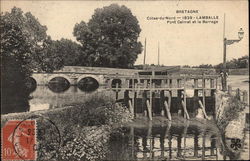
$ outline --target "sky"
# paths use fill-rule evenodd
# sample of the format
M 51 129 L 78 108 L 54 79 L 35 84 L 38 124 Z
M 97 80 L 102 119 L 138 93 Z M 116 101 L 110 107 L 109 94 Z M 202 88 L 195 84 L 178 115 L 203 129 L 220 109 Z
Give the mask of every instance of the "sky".
M 147 39 L 146 50 L 146 64 L 158 64 L 158 43 L 159 45 L 160 64 L 167 65 L 184 65 L 217 64 L 223 62 L 223 32 L 227 39 L 238 39 L 238 34 L 239 28 L 243 28 L 244 32 L 244 37 L 239 43 L 235 43 L 227 46 L 227 60 L 244 56 L 249 54 L 248 0 L 226 0 L 216 1 L 212 0 L 208 1 L 198 0 L 193 1 L 189 0 L 163 1 L 102 1 L 66 1 L 55 0 L 45 1 L 14 1 L 10 1 L 1 1 L 1 12 L 10 11 L 13 6 L 19 7 L 25 12 L 31 12 L 39 21 L 42 25 L 46 25 L 48 29 L 47 34 L 51 36 L 53 40 L 59 40 L 65 38 L 77 41 L 72 33 L 75 24 L 83 21 L 88 22 L 93 14 L 95 9 L 104 7 L 114 3 L 127 6 L 131 10 L 133 15 L 137 17 L 141 30 L 139 40 L 144 46 L 145 38 Z M 190 16 L 194 17 L 201 16 L 218 16 L 218 23 L 214 24 L 169 24 L 166 19 L 162 20 L 149 20 L 149 17 L 177 17 Z M 143 59 L 144 53 L 143 50 L 134 64 L 143 64 Z M 198 10 L 198 13 L 176 13 L 176 10 Z

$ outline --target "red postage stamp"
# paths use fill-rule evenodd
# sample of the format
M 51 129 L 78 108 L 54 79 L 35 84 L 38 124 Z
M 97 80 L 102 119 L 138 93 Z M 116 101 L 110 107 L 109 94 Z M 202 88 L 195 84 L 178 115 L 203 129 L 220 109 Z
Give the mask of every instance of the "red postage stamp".
M 36 160 L 36 121 L 34 120 L 26 120 L 22 121 L 18 120 L 9 120 L 2 129 L 2 137 L 1 135 L 2 143 L 2 160 Z

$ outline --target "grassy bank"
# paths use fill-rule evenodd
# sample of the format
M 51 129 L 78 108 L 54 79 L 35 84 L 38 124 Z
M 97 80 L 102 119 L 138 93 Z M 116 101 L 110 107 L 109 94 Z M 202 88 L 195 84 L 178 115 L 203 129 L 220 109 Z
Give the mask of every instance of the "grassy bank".
M 245 115 L 244 111 L 246 107 L 250 107 L 247 104 L 239 100 L 236 96 L 232 96 L 224 95 L 224 100 L 222 100 L 220 107 L 223 109 L 221 115 L 216 121 L 218 127 L 222 136 L 223 151 L 224 155 L 228 156 L 231 160 L 239 160 L 241 156 L 242 155 L 240 155 L 243 150 L 245 139 L 245 132 L 244 134 L 245 126 Z M 240 144 L 241 146 L 237 148 L 234 148 L 233 144 L 232 139 L 236 139 L 239 140 L 238 145 Z
M 241 101 L 235 96 L 228 96 L 227 101 L 223 103 L 224 109 L 222 112 L 221 116 L 216 122 L 218 126 L 221 131 L 225 132 L 226 127 L 228 126 L 231 121 L 238 119 L 240 113 L 244 110 L 247 105 Z
M 9 120 L 24 120 L 30 118 L 35 119 L 37 123 L 37 141 L 39 145 L 38 154 L 38 160 L 54 160 L 52 159 L 61 160 L 99 160 L 104 157 L 108 149 L 106 144 L 109 138 L 110 133 L 114 127 L 130 121 L 132 117 L 128 110 L 120 104 L 115 104 L 114 101 L 109 99 L 108 97 L 103 96 L 101 97 L 93 97 L 83 104 L 61 108 L 42 111 L 31 112 L 11 114 L 3 115 L 1 121 L 2 127 Z

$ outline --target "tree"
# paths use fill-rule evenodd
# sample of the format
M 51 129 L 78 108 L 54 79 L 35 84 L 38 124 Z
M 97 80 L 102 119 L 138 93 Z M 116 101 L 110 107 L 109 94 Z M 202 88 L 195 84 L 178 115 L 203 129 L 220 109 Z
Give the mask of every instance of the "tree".
M 35 69 L 40 72 L 44 72 L 42 71 L 48 72 L 52 72 L 61 68 L 64 66 L 63 59 L 63 57 L 58 52 L 58 48 L 56 43 L 54 42 L 56 41 L 51 40 L 50 36 L 48 36 L 43 42 L 41 46 L 40 47 L 36 49 L 36 54 L 33 55 L 33 64 L 35 64 L 33 69 Z
M 81 51 L 81 45 L 74 42 L 70 40 L 61 38 L 63 39 L 59 40 L 53 42 L 55 50 L 55 55 L 58 55 L 61 59 L 62 57 L 62 64 L 65 66 L 77 66 L 77 65 L 81 66 L 85 66 L 84 61 L 79 61 L 82 60 L 86 57 L 85 56 L 84 52 Z
M 188 65 L 184 65 L 181 67 L 186 68 L 190 68 L 192 67 Z
M 117 67 L 123 68 L 132 67 L 138 55 L 142 52 L 142 47 L 141 43 L 137 41 L 141 30 L 137 19 L 131 12 L 128 8 L 124 6 L 120 6 L 116 4 L 110 4 L 112 5 L 102 8 L 97 8 L 88 23 L 83 22 L 83 21 L 75 25 L 73 34 L 76 38 L 82 45 L 82 51 L 86 54 L 82 61 L 89 66 Z
M 226 62 L 226 68 L 229 69 L 245 68 L 249 67 L 248 66 L 249 60 L 249 56 L 247 55 L 245 56 L 243 56 L 237 59 L 233 59 L 229 61 Z M 221 70 L 223 69 L 223 64 L 221 63 L 219 64 L 214 66 L 216 69 Z
M 202 64 L 197 67 L 199 68 L 212 68 L 214 67 L 210 64 Z
M 27 42 L 27 35 L 23 34 L 19 27 L 6 22 L 6 19 L 1 17 L 1 21 L 0 25 L 1 31 L 1 85 L 1 102 L 2 112 L 5 113 L 9 112 L 14 111 L 15 107 L 13 106 L 20 106 L 24 109 L 28 109 L 28 95 L 29 95 L 25 89 L 25 79 L 31 74 L 31 70 L 27 67 L 30 61 L 26 56 L 28 57 L 30 47 Z M 15 102 L 15 105 L 12 104 Z M 23 93 L 20 92 L 23 91 Z
M 29 107 L 28 102 L 29 95 L 29 91 L 26 85 L 27 81 L 31 74 L 33 70 L 45 69 L 50 71 L 58 67 L 53 67 L 51 70 L 51 66 L 47 68 L 42 67 L 47 63 L 43 56 L 43 55 L 48 54 L 49 49 L 44 46 L 48 45 L 50 40 L 46 33 L 46 26 L 42 26 L 36 18 L 29 12 L 24 14 L 21 9 L 14 7 L 11 12 L 1 13 L 0 29 L 1 39 L 1 45 L 0 49 L 1 55 L 1 89 L 2 93 L 1 97 L 2 101 L 1 108 L 2 106 L 2 113 L 14 112 L 23 111 L 27 111 Z M 53 59 L 51 57 L 50 61 L 51 63 Z
M 247 55 L 245 56 L 244 56 L 240 58 L 238 58 L 237 65 L 238 68 L 247 68 L 249 65 L 249 56 Z

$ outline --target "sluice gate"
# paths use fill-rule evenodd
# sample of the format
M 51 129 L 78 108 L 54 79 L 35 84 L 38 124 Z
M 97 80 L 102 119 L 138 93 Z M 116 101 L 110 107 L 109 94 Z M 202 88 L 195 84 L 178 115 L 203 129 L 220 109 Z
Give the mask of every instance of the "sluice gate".
M 112 76 L 107 76 L 106 78 L 107 88 L 116 92 L 116 101 L 124 103 L 128 107 L 130 111 L 135 117 L 141 114 L 147 116 L 151 121 L 153 116 L 158 115 L 166 116 L 170 120 L 172 119 L 172 115 L 180 115 L 188 119 L 195 116 L 199 113 L 203 115 L 206 119 L 210 115 L 215 116 L 215 93 L 218 87 L 218 76 L 216 75 L 183 76 L 167 75 L 142 75 L 124 76 L 114 75 Z

